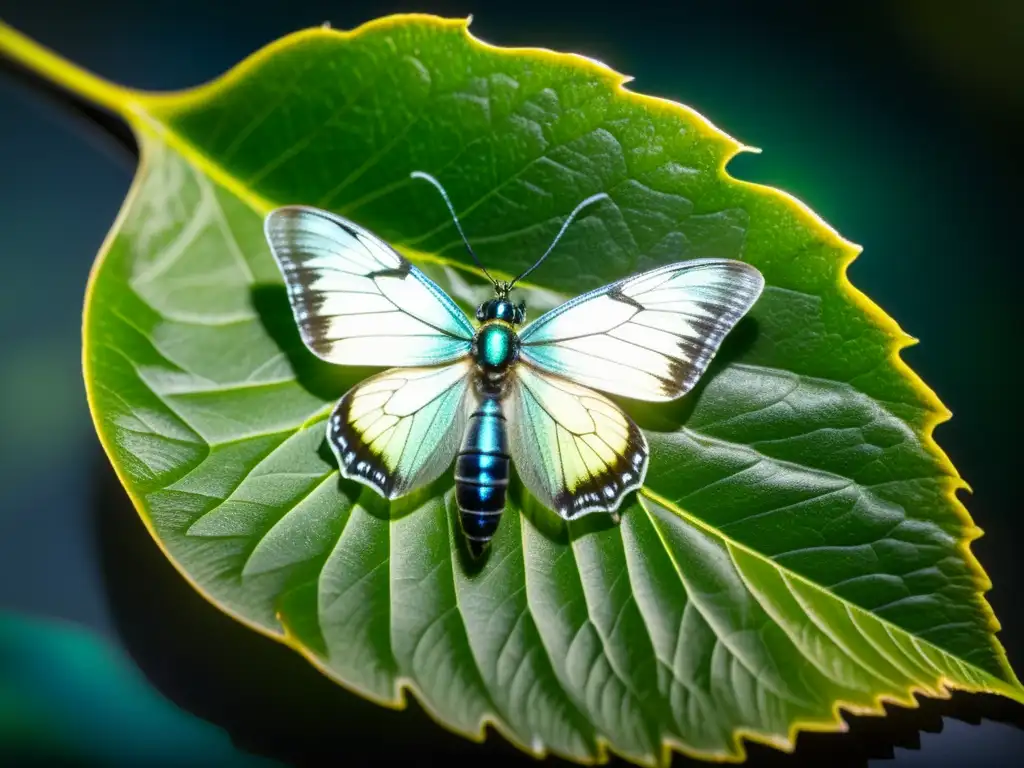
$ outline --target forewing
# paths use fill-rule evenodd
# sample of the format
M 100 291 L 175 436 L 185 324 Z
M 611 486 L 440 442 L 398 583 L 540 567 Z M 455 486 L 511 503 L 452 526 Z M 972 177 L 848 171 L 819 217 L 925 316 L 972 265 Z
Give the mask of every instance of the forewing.
M 512 380 L 509 401 L 509 435 L 510 451 L 520 478 L 537 499 L 567 520 L 597 511 L 614 512 L 628 492 L 640 487 L 645 476 L 648 459 L 648 446 L 644 435 L 631 419 L 603 395 L 566 379 L 550 375 L 522 362 L 516 368 Z
M 377 237 L 352 222 L 319 209 L 292 205 L 272 211 L 265 220 L 265 234 L 284 277 L 291 305 L 304 342 L 312 352 L 330 363 L 375 366 L 414 366 L 438 364 L 458 359 L 469 351 L 474 329 L 464 312 L 430 279 Z
M 436 479 L 451 465 L 459 446 L 467 419 L 471 362 L 467 359 L 450 365 L 431 368 L 405 368 L 388 370 L 357 385 L 342 398 L 331 415 L 328 426 L 328 440 L 337 457 L 342 475 L 372 487 L 389 499 L 397 498 Z
M 538 367 L 600 390 L 641 400 L 658 401 L 673 400 L 687 393 L 706 369 L 727 334 L 756 301 L 765 285 L 758 270 L 739 261 L 707 259 L 673 264 L 631 277 L 581 296 L 541 316 L 521 332 L 521 358 Z

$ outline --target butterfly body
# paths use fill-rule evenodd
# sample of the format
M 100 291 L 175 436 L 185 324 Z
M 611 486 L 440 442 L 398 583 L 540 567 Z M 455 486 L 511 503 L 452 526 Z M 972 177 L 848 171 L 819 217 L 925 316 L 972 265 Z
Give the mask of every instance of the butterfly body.
M 440 288 L 381 239 L 351 221 L 319 209 L 291 205 L 269 213 L 265 233 L 284 280 L 302 340 L 313 353 L 330 363 L 388 368 L 355 386 L 341 398 L 327 422 L 327 439 L 343 476 L 372 488 L 387 499 L 399 498 L 439 477 L 454 464 L 455 500 L 461 527 L 471 553 L 479 556 L 500 525 L 513 463 L 524 486 L 539 501 L 567 521 L 599 511 L 616 517 L 624 497 L 643 484 L 650 452 L 643 432 L 604 392 L 647 401 L 668 401 L 688 393 L 710 362 L 724 337 L 756 301 L 764 285 L 759 271 L 741 262 L 725 259 L 700 259 L 662 266 L 579 296 L 525 325 L 525 305 L 512 303 L 509 293 L 516 281 L 494 282 L 495 297 L 477 307 L 476 326 Z M 607 197 L 597 194 L 575 207 L 558 235 L 585 205 Z
M 480 389 L 477 404 L 470 417 L 455 465 L 455 497 L 459 512 L 461 526 L 471 553 L 478 557 L 494 535 L 505 507 L 511 460 L 508 451 L 508 437 L 500 390 L 484 384 Z
M 515 306 L 507 297 L 500 295 L 478 306 L 476 317 L 483 322 L 473 337 L 471 354 L 476 366 L 472 392 L 478 402 L 470 417 L 455 467 L 455 495 L 463 531 L 472 555 L 479 556 L 494 534 L 504 510 L 511 463 L 503 402 L 508 390 L 507 376 L 518 359 L 520 344 L 515 328 L 525 318 L 525 306 Z

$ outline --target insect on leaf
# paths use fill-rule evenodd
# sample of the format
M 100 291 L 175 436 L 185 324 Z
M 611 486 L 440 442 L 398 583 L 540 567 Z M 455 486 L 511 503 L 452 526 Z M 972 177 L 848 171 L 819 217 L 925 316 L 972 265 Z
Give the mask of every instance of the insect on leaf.
M 955 494 L 965 485 L 931 436 L 948 411 L 898 356 L 910 339 L 845 277 L 857 251 L 798 202 L 779 191 L 733 179 L 723 169 L 743 146 L 684 106 L 628 92 L 623 76 L 580 56 L 492 47 L 471 36 L 464 21 L 397 15 L 345 32 L 317 28 L 282 38 L 209 85 L 172 95 L 131 91 L 99 80 L 2 27 L 0 49 L 44 75 L 123 116 L 138 137 L 142 159 L 135 183 L 92 273 L 84 324 L 86 386 L 97 432 L 139 513 L 164 551 L 207 599 L 242 622 L 304 653 L 337 682 L 383 704 L 399 707 L 408 688 L 441 725 L 477 740 L 488 723 L 525 751 L 594 762 L 612 751 L 640 764 L 665 763 L 673 750 L 708 759 L 742 759 L 744 738 L 791 750 L 799 729 L 841 730 L 840 711 L 882 714 L 885 700 L 913 707 L 915 692 L 943 697 L 950 688 L 1024 696 L 993 632 L 996 622 L 982 594 L 989 584 L 967 545 L 980 534 Z M 338 213 L 389 241 L 468 310 L 489 293 L 433 189 L 408 177 L 419 168 L 444 182 L 474 246 L 496 278 L 509 279 L 534 263 L 578 201 L 603 191 L 611 197 L 576 221 L 525 289 L 531 317 L 571 297 L 658 265 L 694 258 L 736 258 L 758 268 L 767 282 L 759 302 L 728 338 L 697 388 L 677 402 L 623 405 L 644 430 L 651 452 L 645 486 L 623 505 L 621 525 L 595 516 L 565 524 L 514 484 L 489 557 L 475 570 L 462 552 L 449 472 L 422 491 L 387 504 L 372 490 L 341 478 L 325 441 L 325 419 L 339 397 L 374 370 L 329 365 L 310 354 L 299 337 L 280 276 L 263 237 L 262 218 L 278 205 L 311 205 Z

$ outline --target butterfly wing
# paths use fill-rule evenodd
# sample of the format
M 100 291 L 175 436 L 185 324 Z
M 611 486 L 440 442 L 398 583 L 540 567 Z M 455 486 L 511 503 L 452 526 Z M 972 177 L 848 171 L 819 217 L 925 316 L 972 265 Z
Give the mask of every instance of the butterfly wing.
M 522 359 L 539 368 L 600 390 L 641 400 L 660 401 L 676 399 L 689 391 L 706 369 L 725 336 L 756 301 L 765 283 L 757 269 L 734 260 L 703 259 L 664 266 L 592 291 L 551 310 L 526 327 L 520 334 Z
M 615 512 L 626 493 L 641 486 L 646 472 L 649 452 L 646 438 L 634 422 L 613 403 L 601 394 L 561 377 L 550 375 L 532 365 L 520 363 L 515 370 L 509 394 L 509 418 L 508 423 L 510 451 L 520 478 L 537 499 L 567 520 L 598 511 Z
M 394 499 L 434 480 L 450 466 L 458 449 L 467 421 L 467 400 L 472 362 L 468 358 L 450 365 L 428 368 L 396 368 L 371 377 L 352 388 L 340 401 L 329 419 L 328 440 L 337 457 L 342 475 L 374 488 L 386 498 Z
M 348 220 L 322 210 L 298 205 L 273 210 L 265 219 L 265 234 L 284 277 L 292 309 L 303 340 L 312 352 L 328 362 L 351 365 L 384 366 L 423 366 L 453 361 L 469 353 L 474 329 L 464 312 L 429 278 L 376 236 Z

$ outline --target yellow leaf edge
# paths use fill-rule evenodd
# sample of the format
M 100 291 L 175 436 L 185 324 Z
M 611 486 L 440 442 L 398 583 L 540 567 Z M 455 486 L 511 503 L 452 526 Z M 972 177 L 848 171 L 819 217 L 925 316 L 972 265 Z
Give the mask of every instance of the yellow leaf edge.
M 135 132 L 140 144 L 140 162 L 128 194 L 92 265 L 85 293 L 83 316 L 83 371 L 89 410 L 102 446 L 116 474 L 158 548 L 181 575 L 209 603 L 243 625 L 292 649 L 335 683 L 379 705 L 398 710 L 407 708 L 406 690 L 411 692 L 431 718 L 445 729 L 482 744 L 488 724 L 523 751 L 538 759 L 547 756 L 548 748 L 523 743 L 495 716 L 483 716 L 475 733 L 451 728 L 430 706 L 411 679 L 397 678 L 394 698 L 383 699 L 338 678 L 324 662 L 292 636 L 282 621 L 283 632 L 277 634 L 224 606 L 206 592 L 169 553 L 153 527 L 144 504 L 116 461 L 96 408 L 90 380 L 88 328 L 93 287 L 111 245 L 135 199 L 147 160 L 146 142 L 156 138 L 173 147 L 216 182 L 263 215 L 276 205 L 245 187 L 204 154 L 161 124 L 151 113 L 188 107 L 233 84 L 277 52 L 323 36 L 346 41 L 366 32 L 416 22 L 460 29 L 471 43 L 498 55 L 528 55 L 571 63 L 611 82 L 623 97 L 638 100 L 649 108 L 684 115 L 708 137 L 726 145 L 717 169 L 724 180 L 777 199 L 806 220 L 841 252 L 837 288 L 890 338 L 889 362 L 911 385 L 929 411 L 920 433 L 926 449 L 937 459 L 948 479 L 945 492 L 965 528 L 965 535 L 957 545 L 971 571 L 996 653 L 1007 679 L 1003 681 L 979 669 L 991 685 L 973 686 L 942 677 L 933 686 L 915 685 L 902 697 L 878 694 L 869 707 L 834 701 L 830 718 L 792 722 L 786 736 L 744 729 L 733 729 L 732 753 L 706 752 L 671 739 L 662 739 L 662 752 L 652 764 L 669 765 L 674 751 L 699 760 L 739 764 L 747 758 L 744 739 L 792 753 L 799 732 L 842 732 L 848 728 L 840 713 L 884 715 L 886 702 L 913 709 L 919 707 L 918 694 L 941 699 L 949 698 L 951 690 L 1000 694 L 1024 705 L 1024 691 L 996 635 L 1001 626 L 984 595 L 993 585 L 969 545 L 983 534 L 956 493 L 970 488 L 934 438 L 934 429 L 953 416 L 934 392 L 903 359 L 900 351 L 919 342 L 901 329 L 897 322 L 849 280 L 848 269 L 863 249 L 844 238 L 803 202 L 782 190 L 732 177 L 725 168 L 738 153 L 761 151 L 738 142 L 692 108 L 664 98 L 637 93 L 624 87 L 633 79 L 585 56 L 534 47 L 500 47 L 481 41 L 468 30 L 472 19 L 447 19 L 429 14 L 409 13 L 379 17 L 350 30 L 336 30 L 327 26 L 299 30 L 271 42 L 209 82 L 179 91 L 156 93 L 125 87 L 106 80 L 61 57 L 0 20 L 0 52 L 35 73 L 123 118 Z M 644 487 L 642 494 L 731 545 L 763 558 L 759 553 L 726 537 L 675 504 Z M 428 253 L 404 251 L 415 260 L 437 262 L 475 273 L 478 269 Z M 606 763 L 610 753 L 621 754 L 598 734 L 596 764 Z M 784 568 L 788 574 L 819 590 L 824 588 Z

